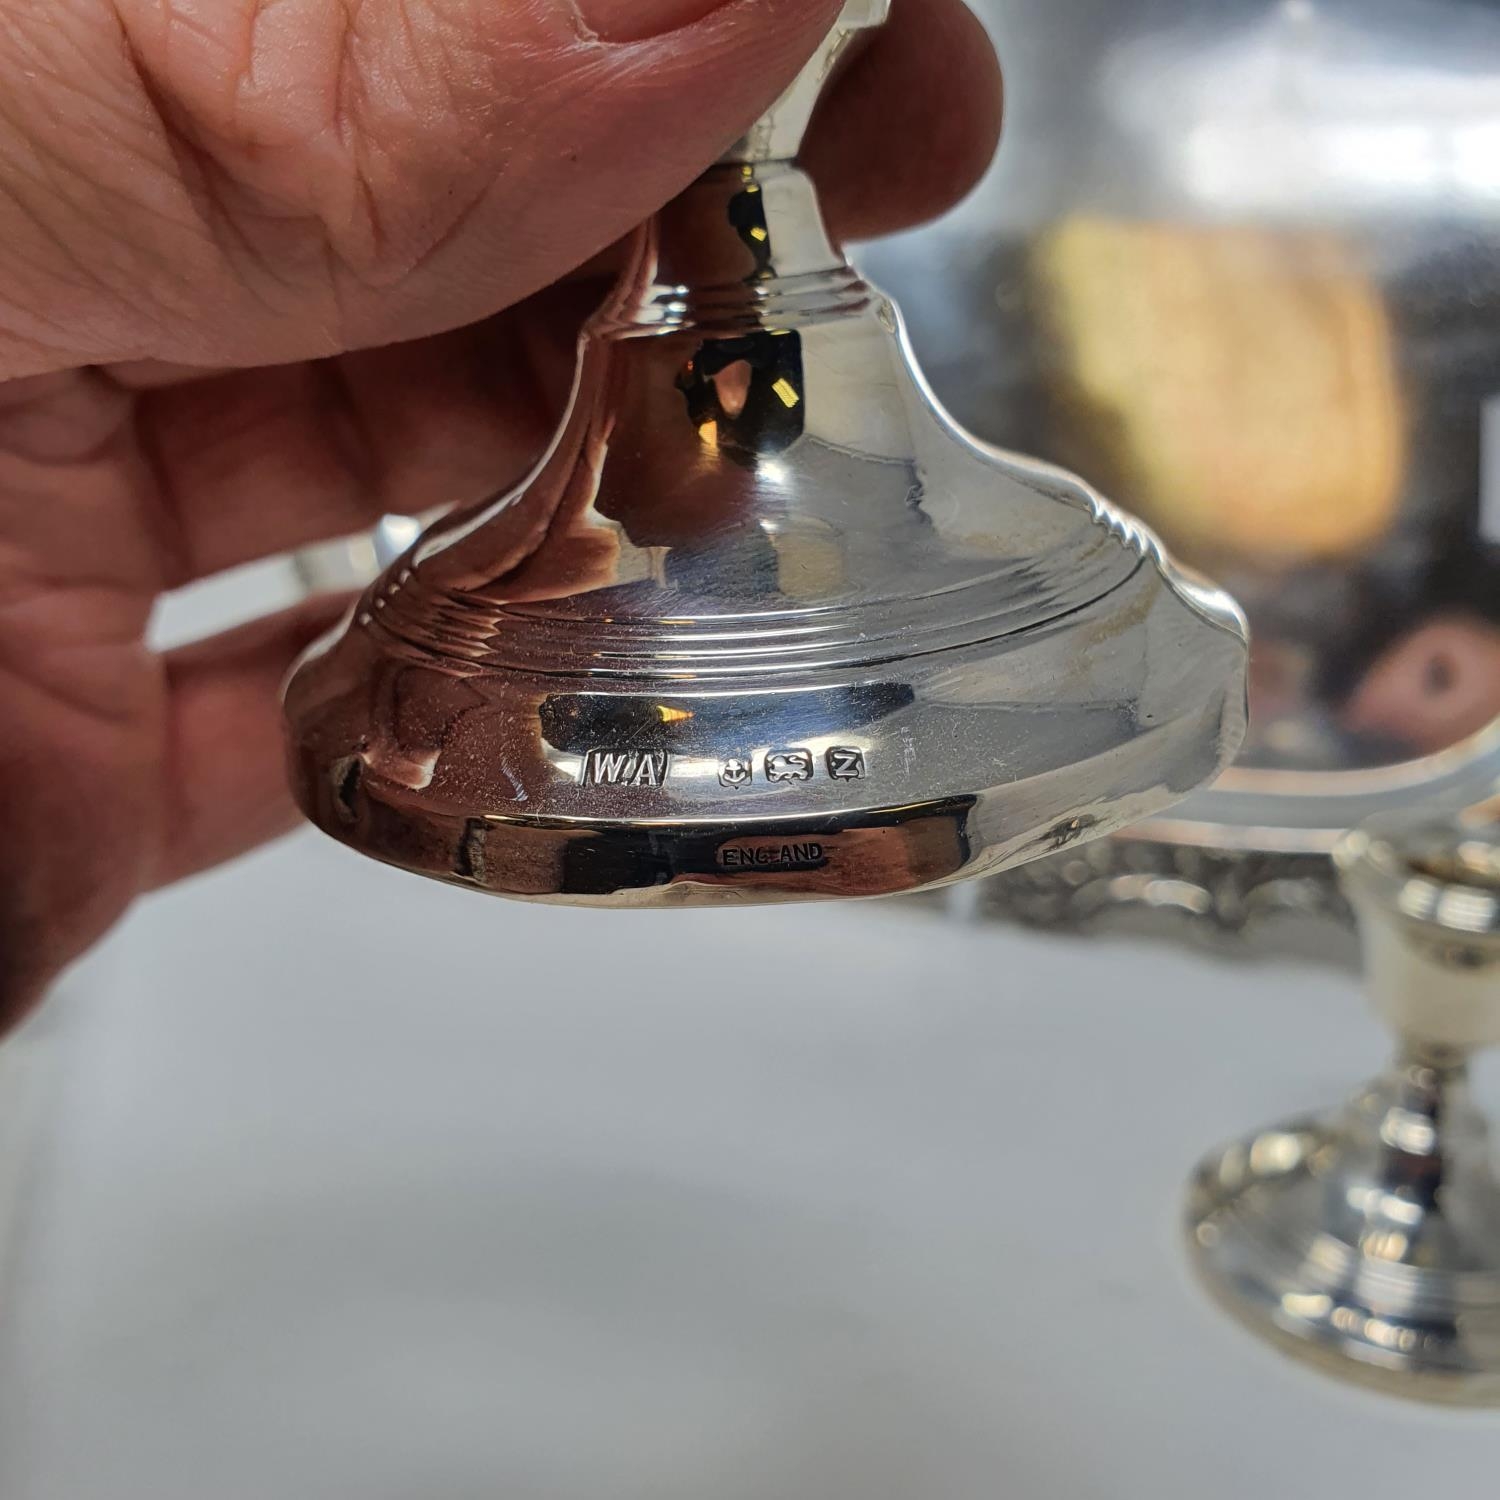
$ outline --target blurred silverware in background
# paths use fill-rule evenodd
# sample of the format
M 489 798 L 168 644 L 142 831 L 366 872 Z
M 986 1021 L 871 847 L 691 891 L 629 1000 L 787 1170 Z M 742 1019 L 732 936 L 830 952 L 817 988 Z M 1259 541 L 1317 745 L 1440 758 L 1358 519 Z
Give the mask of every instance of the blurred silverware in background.
M 1246 608 L 1254 631 L 1251 734 L 1236 768 L 1165 821 L 1097 851 L 1001 875 L 968 903 L 1050 927 L 1113 918 L 1220 940 L 1259 932 L 1269 947 L 1339 944 L 1325 924 L 1347 919 L 1327 858 L 1341 832 L 1395 805 L 1455 810 L 1489 794 L 1500 775 L 1500 229 L 1500 9 L 1463 0 L 980 0 L 1008 66 L 1007 138 L 996 170 L 969 204 L 929 233 L 869 248 L 863 262 L 904 303 L 931 380 L 957 417 L 982 435 L 1074 467 L 1156 527 L 1169 547 L 1228 586 Z
M 1200 1273 L 1217 1297 L 1255 1332 L 1334 1372 L 1399 1394 L 1465 1404 L 1500 1404 L 1500 1189 L 1491 1158 L 1487 1123 L 1470 1092 L 1470 1058 L 1500 1043 L 1500 824 L 1408 820 L 1355 832 L 1342 841 L 1335 857 L 1360 920 L 1372 1001 L 1398 1043 L 1395 1062 L 1340 1110 L 1263 1130 L 1208 1157 L 1195 1176 L 1189 1210 L 1191 1249 Z

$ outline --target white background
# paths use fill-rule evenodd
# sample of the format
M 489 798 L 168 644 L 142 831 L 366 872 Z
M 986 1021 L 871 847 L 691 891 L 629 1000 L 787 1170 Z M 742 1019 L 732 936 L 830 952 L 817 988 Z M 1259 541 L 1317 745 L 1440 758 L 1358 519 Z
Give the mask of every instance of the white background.
M 1351 1496 L 1492 1492 L 1500 1461 L 1500 1418 L 1411 1407 L 1325 1382 L 1248 1339 L 1199 1296 L 1179 1250 L 1180 1187 L 1197 1153 L 1246 1127 L 1334 1098 L 1379 1062 L 1383 1045 L 1350 980 L 1315 971 L 1228 967 L 1168 950 L 1026 937 L 899 903 L 712 913 L 617 914 L 509 906 L 384 871 L 310 834 L 146 905 L 51 1013 L 63 1075 L 19 1219 L 20 1255 L 0 1319 L 0 1494 L 7 1500 L 752 1500 L 851 1500 Z

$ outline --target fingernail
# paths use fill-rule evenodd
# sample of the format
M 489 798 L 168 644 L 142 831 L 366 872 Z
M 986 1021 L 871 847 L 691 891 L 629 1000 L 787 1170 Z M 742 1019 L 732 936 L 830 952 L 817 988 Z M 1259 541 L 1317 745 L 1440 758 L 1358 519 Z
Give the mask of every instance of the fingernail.
M 574 7 L 588 32 L 600 40 L 611 42 L 628 42 L 645 40 L 684 28 L 722 9 L 734 0 L 573 0 Z

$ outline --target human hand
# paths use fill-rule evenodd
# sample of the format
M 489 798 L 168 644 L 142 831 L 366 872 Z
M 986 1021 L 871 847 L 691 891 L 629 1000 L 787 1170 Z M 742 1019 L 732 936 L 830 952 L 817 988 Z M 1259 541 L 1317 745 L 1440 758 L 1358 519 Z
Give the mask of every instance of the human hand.
M 141 893 L 234 855 L 287 828 L 293 816 L 282 778 L 277 687 L 292 658 L 330 619 L 322 603 L 162 656 L 145 645 L 147 621 L 161 593 L 238 564 L 360 529 L 382 513 L 477 501 L 516 480 L 544 443 L 570 366 L 583 293 L 566 279 L 682 189 L 772 102 L 832 24 L 842 0 L 7 0 L 0 21 L 0 851 L 0 1026 L 10 1022 Z M 840 235 L 873 234 L 938 212 L 968 188 L 990 157 L 999 125 L 999 76 L 983 33 L 958 0 L 898 0 L 892 21 L 836 88 L 804 154 Z

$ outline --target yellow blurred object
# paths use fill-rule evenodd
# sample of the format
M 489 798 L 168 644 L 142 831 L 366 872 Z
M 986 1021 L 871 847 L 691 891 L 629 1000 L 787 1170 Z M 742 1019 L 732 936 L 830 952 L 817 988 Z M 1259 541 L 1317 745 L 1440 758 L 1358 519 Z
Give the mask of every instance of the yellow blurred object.
M 1192 560 L 1292 563 L 1348 556 L 1386 535 L 1397 511 L 1406 437 L 1392 331 L 1381 297 L 1349 248 L 1329 234 L 1236 227 L 1186 227 L 1079 216 L 1063 223 L 1039 245 L 1035 267 L 1061 348 L 1064 398 L 1084 407 L 1096 478 L 1159 529 L 1170 546 Z

